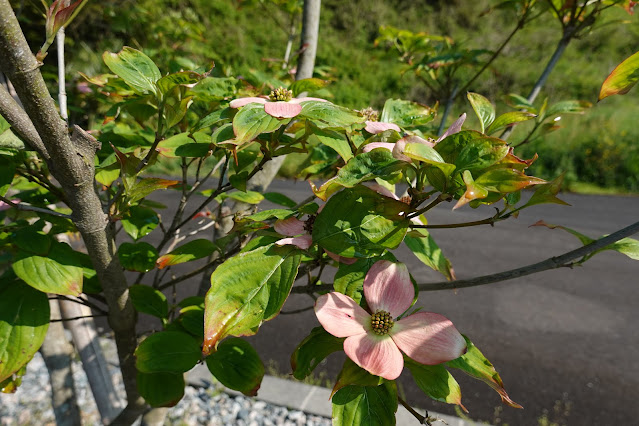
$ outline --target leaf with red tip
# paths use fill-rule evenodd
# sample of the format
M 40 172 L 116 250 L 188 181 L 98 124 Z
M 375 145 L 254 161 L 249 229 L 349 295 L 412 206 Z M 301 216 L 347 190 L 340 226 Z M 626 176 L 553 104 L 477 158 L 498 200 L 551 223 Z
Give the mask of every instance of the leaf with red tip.
M 268 245 L 230 258 L 218 267 L 211 276 L 211 288 L 206 295 L 205 304 L 205 336 L 202 352 L 207 355 L 215 351 L 218 342 L 228 336 L 254 335 L 262 323 L 276 317 L 289 294 L 295 279 L 301 259 L 300 251 L 291 246 L 279 247 Z
M 505 389 L 501 378 L 489 360 L 485 358 L 479 349 L 465 336 L 464 337 L 467 343 L 467 352 L 459 358 L 445 363 L 450 367 L 459 369 L 470 376 L 483 381 L 496 391 L 501 397 L 503 403 L 515 408 L 523 408 L 521 405 L 513 401 L 508 395 Z
M 217 250 L 217 246 L 211 241 L 204 239 L 196 239 L 178 247 L 169 253 L 159 257 L 156 262 L 156 266 L 160 269 L 170 266 L 195 260 L 206 257 L 210 255 Z
M 598 100 L 600 101 L 609 96 L 626 94 L 639 80 L 639 52 L 637 52 L 618 65 L 606 79 L 602 85 Z

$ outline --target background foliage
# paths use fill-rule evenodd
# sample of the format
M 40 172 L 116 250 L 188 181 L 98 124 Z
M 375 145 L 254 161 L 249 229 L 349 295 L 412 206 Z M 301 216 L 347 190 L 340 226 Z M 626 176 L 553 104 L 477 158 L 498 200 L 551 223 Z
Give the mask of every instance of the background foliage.
M 124 44 L 142 49 L 156 61 L 164 72 L 186 69 L 206 69 L 215 64 L 213 75 L 241 75 L 249 81 L 266 81 L 274 75 L 286 76 L 281 64 L 291 22 L 299 22 L 299 1 L 235 0 L 105 0 L 90 3 L 67 31 L 69 84 L 75 88 L 82 79 L 77 71 L 95 75 L 106 71 L 100 56 L 104 50 L 119 51 Z M 514 24 L 514 15 L 507 10 L 489 8 L 498 2 L 482 0 L 469 4 L 463 1 L 391 0 L 354 1 L 324 0 L 323 5 L 316 75 L 335 81 L 327 89 L 335 102 L 358 109 L 370 106 L 380 109 L 385 99 L 393 96 L 433 105 L 434 100 L 428 90 L 399 62 L 396 55 L 375 44 L 381 25 L 448 36 L 465 48 L 496 48 Z M 560 124 L 566 128 L 523 146 L 519 154 L 526 158 L 537 152 L 541 157 L 529 170 L 542 178 L 553 178 L 565 171 L 567 189 L 598 192 L 604 187 L 623 192 L 639 190 L 639 131 L 632 123 L 637 112 L 633 96 L 609 99 L 580 116 L 564 117 Z M 633 53 L 639 41 L 639 27 L 635 19 L 619 8 L 612 8 L 589 34 L 571 43 L 543 90 L 538 103 L 548 96 L 550 103 L 564 99 L 579 99 L 595 103 L 601 79 L 619 62 Z M 547 14 L 540 19 L 534 20 L 518 33 L 495 63 L 468 89 L 485 96 L 497 104 L 498 113 L 508 110 L 498 94 L 510 93 L 527 94 L 538 75 L 540 65 L 547 62 L 561 34 L 559 24 Z M 72 120 L 93 127 L 104 118 L 100 107 L 69 87 Z M 23 1 L 21 20 L 29 39 L 38 41 L 41 37 L 29 37 L 29 32 L 41 31 L 42 19 L 38 14 L 39 1 Z M 459 96 L 452 115 L 471 110 L 464 97 Z M 290 174 L 301 160 L 292 155 L 282 173 Z M 525 123 L 510 139 L 515 142 L 526 130 Z M 49 58 L 44 69 L 55 74 L 54 61 Z M 293 53 L 299 47 L 295 39 Z

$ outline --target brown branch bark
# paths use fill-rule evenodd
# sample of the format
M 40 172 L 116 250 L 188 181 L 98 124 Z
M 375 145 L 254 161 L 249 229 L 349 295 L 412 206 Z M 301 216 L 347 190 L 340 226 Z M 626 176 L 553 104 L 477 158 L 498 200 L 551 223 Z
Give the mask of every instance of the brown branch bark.
M 3 85 L 0 85 L 0 113 L 12 126 L 13 131 L 26 143 L 33 149 L 35 149 L 45 160 L 49 160 L 49 155 L 40 137 L 28 116 L 20 106 L 13 98 Z
M 66 124 L 60 117 L 54 101 L 49 93 L 39 69 L 40 65 L 29 48 L 8 0 L 0 0 L 0 71 L 4 72 L 13 83 L 26 112 L 38 133 L 51 159 L 47 162 L 51 172 L 61 185 L 69 201 L 74 223 L 81 234 L 103 288 L 109 308 L 109 323 L 114 331 L 129 407 L 140 415 L 145 405 L 137 390 L 135 361 L 133 355 L 137 343 L 135 330 L 136 314 L 128 293 L 127 282 L 115 253 L 114 241 L 98 196 L 94 189 L 94 175 L 93 160 L 98 144 L 90 135 L 77 126 L 71 138 Z

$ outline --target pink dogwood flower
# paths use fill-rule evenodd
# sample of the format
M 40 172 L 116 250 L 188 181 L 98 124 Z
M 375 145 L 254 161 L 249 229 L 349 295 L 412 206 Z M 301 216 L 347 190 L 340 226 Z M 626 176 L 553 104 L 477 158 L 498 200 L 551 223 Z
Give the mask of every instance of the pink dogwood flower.
M 359 112 L 366 118 L 365 125 L 365 130 L 372 134 L 378 134 L 383 132 L 387 130 L 394 130 L 398 132 L 402 131 L 397 124 L 386 122 L 382 122 L 378 121 L 379 112 L 375 110 L 371 107 L 367 107 Z
M 301 103 L 309 101 L 313 101 L 328 102 L 323 99 L 311 97 L 293 98 L 293 91 L 280 87 L 270 93 L 269 98 L 261 97 L 248 97 L 235 99 L 230 102 L 229 106 L 232 108 L 239 108 L 251 103 L 257 103 L 264 104 L 264 109 L 267 114 L 277 118 L 291 118 L 295 117 L 301 113 L 302 109 Z
M 427 140 L 415 135 L 406 136 L 394 143 L 378 142 L 373 142 L 368 144 L 363 147 L 363 152 L 369 152 L 376 148 L 384 148 L 392 152 L 393 156 L 397 159 L 402 161 L 411 162 L 411 158 L 403 154 L 406 144 L 411 143 L 421 143 L 432 147 L 444 139 L 448 136 L 460 132 L 467 115 L 464 113 L 436 140 L 431 139 Z
M 309 249 L 313 242 L 311 234 L 312 232 L 313 215 L 305 221 L 292 217 L 286 219 L 278 220 L 274 225 L 275 231 L 279 233 L 287 236 L 287 238 L 280 239 L 274 244 L 281 245 L 294 245 L 299 248 L 304 250 Z M 344 257 L 325 250 L 325 251 L 329 257 L 338 262 L 346 264 L 352 264 L 358 260 L 355 258 Z M 320 211 L 324 207 L 320 206 Z
M 456 359 L 466 352 L 466 342 L 450 320 L 439 314 L 427 312 L 418 312 L 398 320 L 397 317 L 406 311 L 411 305 L 415 293 L 407 268 L 404 264 L 381 260 L 373 265 L 365 277 L 363 286 L 364 296 L 372 314 L 366 311 L 351 298 L 341 293 L 333 292 L 318 297 L 315 307 L 316 317 L 327 332 L 337 337 L 345 337 L 344 350 L 347 356 L 358 365 L 372 374 L 394 381 L 401 374 L 404 364 L 402 352 L 415 361 L 427 365 L 434 365 Z

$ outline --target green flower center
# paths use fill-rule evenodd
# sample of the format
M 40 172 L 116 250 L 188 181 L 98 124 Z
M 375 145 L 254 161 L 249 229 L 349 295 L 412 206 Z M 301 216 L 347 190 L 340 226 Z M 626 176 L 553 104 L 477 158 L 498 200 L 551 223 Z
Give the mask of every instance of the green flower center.
M 270 93 L 269 98 L 272 101 L 290 101 L 293 97 L 293 92 L 290 90 L 281 87 L 278 88 Z
M 390 331 L 394 324 L 394 322 L 389 312 L 383 311 L 378 311 L 371 316 L 371 324 L 373 332 L 379 335 L 386 335 Z
M 375 110 L 371 107 L 368 107 L 360 111 L 362 115 L 366 118 L 367 121 L 378 121 L 379 113 L 379 112 Z

